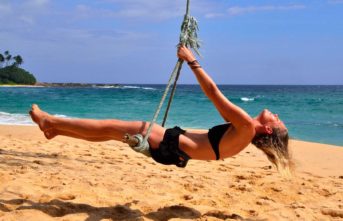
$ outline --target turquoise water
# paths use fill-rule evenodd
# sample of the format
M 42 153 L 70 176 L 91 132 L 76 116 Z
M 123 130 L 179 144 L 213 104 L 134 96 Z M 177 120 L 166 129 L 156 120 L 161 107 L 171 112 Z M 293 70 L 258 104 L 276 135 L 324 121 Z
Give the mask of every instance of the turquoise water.
M 0 88 L 0 124 L 31 124 L 27 111 L 32 103 L 37 103 L 45 110 L 53 114 L 65 117 L 90 118 L 104 119 L 109 118 L 117 118 L 127 120 L 141 120 L 150 121 L 164 91 L 165 85 L 129 85 L 118 88 L 13 88 Z M 251 115 L 257 115 L 262 109 L 267 108 L 278 114 L 288 127 L 291 138 L 343 146 L 343 86 L 263 86 L 223 85 L 219 87 L 230 100 L 244 109 Z M 167 122 L 167 126 L 177 125 L 188 128 L 208 128 L 223 122 L 220 116 L 210 102 L 204 95 L 198 85 L 179 85 L 170 112 Z

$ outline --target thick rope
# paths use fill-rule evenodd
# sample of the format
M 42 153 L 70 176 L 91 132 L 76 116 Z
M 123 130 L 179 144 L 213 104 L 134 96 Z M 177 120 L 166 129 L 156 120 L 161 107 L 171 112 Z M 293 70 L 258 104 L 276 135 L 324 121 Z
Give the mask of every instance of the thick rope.
M 174 81 L 173 86 L 167 106 L 163 120 L 161 126 L 164 127 L 168 116 L 169 110 L 175 94 L 177 83 L 178 80 L 181 72 L 182 67 L 182 63 L 177 73 Z
M 169 91 L 172 84 L 174 85 L 173 90 L 171 93 L 170 98 L 164 119 L 162 125 L 164 126 L 169 110 L 175 91 L 178 78 L 180 74 L 183 62 L 182 58 L 178 60 L 170 77 L 163 95 L 154 115 L 147 130 L 146 134 L 143 140 L 141 140 L 141 135 L 133 135 L 135 136 L 125 135 L 125 136 L 123 141 L 130 144 L 130 145 L 135 151 L 143 153 L 144 155 L 151 156 L 148 150 L 149 146 L 147 141 L 151 133 L 153 125 L 155 124 L 164 102 L 167 96 Z M 186 13 L 181 27 L 181 31 L 179 45 L 186 45 L 193 49 L 196 53 L 200 55 L 198 50 L 200 47 L 200 43 L 197 37 L 198 26 L 195 17 L 189 16 L 190 0 L 187 0 Z M 133 146 L 135 142 L 137 145 Z
M 169 91 L 171 84 L 172 86 L 173 79 L 175 79 L 175 77 L 178 71 L 182 65 L 183 61 L 184 60 L 179 59 L 176 64 L 169 80 L 164 93 L 159 104 L 157 109 L 152 120 L 153 121 L 151 121 L 146 134 L 143 140 L 143 143 L 147 143 L 147 141 L 151 133 L 154 122 L 155 123 L 160 112 L 166 97 Z

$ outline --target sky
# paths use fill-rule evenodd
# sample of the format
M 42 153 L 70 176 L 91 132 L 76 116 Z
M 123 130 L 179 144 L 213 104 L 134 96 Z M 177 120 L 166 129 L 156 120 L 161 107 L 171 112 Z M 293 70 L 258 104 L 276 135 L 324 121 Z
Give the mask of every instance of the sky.
M 9 49 L 12 55 L 20 54 L 24 60 L 22 67 L 34 74 L 39 82 L 119 83 L 124 84 L 166 84 L 176 62 L 176 46 L 179 40 L 180 26 L 185 12 L 186 0 L 11 0 L 0 0 L 0 54 Z M 300 1 L 272 0 L 191 0 L 190 12 L 199 22 L 199 37 L 202 42 L 200 63 L 215 81 L 220 84 L 343 84 L 343 0 L 304 0 Z M 196 78 L 185 65 L 180 78 L 181 84 L 196 84 Z

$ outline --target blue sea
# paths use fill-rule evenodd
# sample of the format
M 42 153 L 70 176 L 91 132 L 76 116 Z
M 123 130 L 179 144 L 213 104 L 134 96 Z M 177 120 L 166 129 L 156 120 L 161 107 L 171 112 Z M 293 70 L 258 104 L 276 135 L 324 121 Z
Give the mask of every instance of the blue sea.
M 117 118 L 125 120 L 139 120 L 150 121 L 165 89 L 165 85 L 124 85 L 119 87 L 60 88 L 36 87 L 30 88 L 22 87 L 0 87 L 0 124 L 21 125 L 31 125 L 32 123 L 27 113 L 32 103 L 37 103 L 44 110 L 61 117 L 105 119 L 110 118 Z M 230 100 L 244 109 L 252 116 L 257 115 L 262 109 L 266 108 L 278 114 L 288 127 L 291 138 L 302 140 L 343 146 L 343 86 L 262 86 L 240 85 L 220 85 L 219 87 Z M 167 122 L 167 127 L 178 125 L 185 128 L 208 128 L 224 122 L 211 103 L 205 96 L 198 85 L 178 85 Z M 159 121 L 161 122 L 164 111 L 163 109 Z

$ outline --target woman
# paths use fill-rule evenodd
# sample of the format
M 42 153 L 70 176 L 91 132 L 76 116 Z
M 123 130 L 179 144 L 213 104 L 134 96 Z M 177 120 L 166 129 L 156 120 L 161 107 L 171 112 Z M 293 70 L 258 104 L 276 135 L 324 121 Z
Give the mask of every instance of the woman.
M 180 46 L 178 50 L 178 57 L 186 61 L 196 77 L 203 91 L 212 102 L 223 118 L 228 123 L 213 127 L 207 132 L 185 131 L 178 127 L 167 129 L 155 124 L 148 140 L 152 157 L 158 162 L 164 164 L 173 164 L 180 167 L 185 167 L 189 159 L 206 160 L 217 160 L 233 156 L 240 152 L 251 143 L 264 152 L 272 163 L 279 169 L 288 167 L 289 163 L 288 142 L 288 135 L 287 128 L 277 115 L 265 109 L 255 118 L 250 117 L 245 111 L 228 100 L 222 93 L 214 82 L 199 64 L 190 50 L 184 46 Z M 107 120 L 77 119 L 72 119 L 58 118 L 40 110 L 37 105 L 33 105 L 30 114 L 34 122 L 38 124 L 40 128 L 44 133 L 47 139 L 51 139 L 58 135 L 67 136 L 90 141 L 99 141 L 116 140 L 121 141 L 126 133 L 133 134 L 141 134 L 144 136 L 150 123 L 139 121 L 124 121 L 115 119 Z

